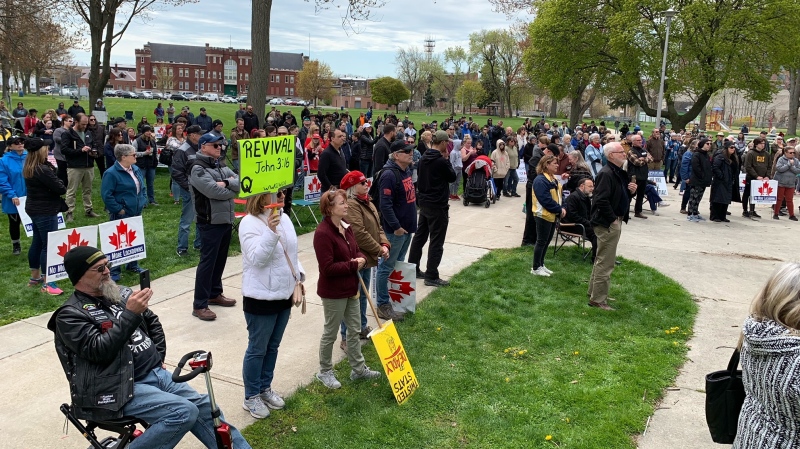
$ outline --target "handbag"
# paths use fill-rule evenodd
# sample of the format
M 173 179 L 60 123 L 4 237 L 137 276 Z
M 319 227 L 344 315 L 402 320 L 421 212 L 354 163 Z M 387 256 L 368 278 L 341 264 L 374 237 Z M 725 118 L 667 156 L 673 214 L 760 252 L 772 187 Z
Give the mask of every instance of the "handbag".
M 292 273 L 293 279 L 295 280 L 295 284 L 292 296 L 292 302 L 295 307 L 301 307 L 301 313 L 306 314 L 306 302 L 304 285 L 295 272 L 294 267 L 284 245 L 282 245 L 284 255 L 288 265 Z M 259 217 L 265 224 L 269 229 L 269 226 L 263 217 Z
M 713 372 L 706 375 L 706 419 L 713 442 L 721 444 L 732 444 L 736 436 L 739 416 L 745 397 L 745 392 L 742 379 L 742 371 L 736 369 L 739 364 L 740 352 L 737 348 L 732 355 L 726 370 Z

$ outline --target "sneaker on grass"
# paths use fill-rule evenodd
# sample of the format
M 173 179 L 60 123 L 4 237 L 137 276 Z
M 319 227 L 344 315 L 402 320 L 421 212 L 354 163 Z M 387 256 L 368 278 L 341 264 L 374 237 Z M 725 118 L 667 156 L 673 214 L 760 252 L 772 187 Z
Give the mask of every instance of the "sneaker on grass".
M 341 387 L 341 383 L 336 379 L 335 374 L 332 369 L 327 371 L 320 372 L 316 374 L 316 378 L 322 382 L 325 386 L 331 389 L 337 389 Z
M 543 264 L 541 268 L 543 268 L 545 272 L 546 272 L 551 275 L 554 274 L 552 273 L 554 272 L 545 266 Z
M 264 404 L 269 408 L 275 410 L 282 409 L 285 405 L 284 400 L 276 393 L 270 388 L 260 393 L 259 397 Z
M 352 370 L 350 375 L 350 379 L 354 381 L 361 379 L 372 379 L 376 378 L 381 377 L 381 373 L 377 371 L 372 370 L 367 366 L 365 365 L 363 370 L 359 372 Z
M 263 403 L 259 395 L 256 395 L 249 398 L 246 398 L 243 403 L 243 408 L 250 412 L 251 416 L 257 419 L 267 418 L 270 414 L 269 408 Z
M 539 267 L 538 269 L 534 269 L 532 268 L 530 272 L 532 275 L 548 277 L 551 275 L 545 271 L 543 267 Z
M 62 294 L 63 290 L 57 287 L 57 285 L 53 282 L 48 282 L 41 288 L 41 292 L 46 293 L 53 296 L 57 296 Z

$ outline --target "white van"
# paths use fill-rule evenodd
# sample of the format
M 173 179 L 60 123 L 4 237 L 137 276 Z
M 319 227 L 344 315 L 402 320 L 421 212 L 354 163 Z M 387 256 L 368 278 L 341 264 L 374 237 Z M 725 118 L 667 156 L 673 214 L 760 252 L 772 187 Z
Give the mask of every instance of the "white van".
M 204 101 L 219 101 L 219 97 L 218 94 L 214 93 L 207 93 L 203 95 L 202 95 L 200 99 Z

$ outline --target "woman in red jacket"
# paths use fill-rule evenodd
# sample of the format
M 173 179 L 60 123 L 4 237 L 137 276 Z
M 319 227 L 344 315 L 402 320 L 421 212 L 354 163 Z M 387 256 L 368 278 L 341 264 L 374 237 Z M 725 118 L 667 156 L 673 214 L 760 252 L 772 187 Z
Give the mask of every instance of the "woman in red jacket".
M 333 188 L 321 196 L 320 203 L 320 210 L 324 218 L 316 230 L 313 244 L 319 267 L 319 279 L 317 285 L 317 294 L 322 300 L 325 322 L 319 350 L 320 372 L 315 375 L 327 388 L 336 389 L 342 387 L 333 372 L 332 352 L 340 322 L 345 321 L 347 328 L 347 351 L 348 359 L 351 369 L 350 380 L 380 378 L 380 373 L 372 370 L 366 366 L 360 347 L 359 336 L 361 329 L 358 271 L 366 265 L 366 259 L 359 249 L 353 231 L 343 218 L 347 215 L 348 205 L 345 191 Z

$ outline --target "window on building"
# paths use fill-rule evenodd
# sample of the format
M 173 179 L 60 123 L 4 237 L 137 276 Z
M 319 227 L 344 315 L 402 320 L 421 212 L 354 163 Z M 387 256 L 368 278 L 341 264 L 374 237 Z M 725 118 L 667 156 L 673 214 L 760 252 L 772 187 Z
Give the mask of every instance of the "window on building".
M 168 69 L 168 76 L 173 76 L 173 69 L 174 68 L 170 67 Z
M 293 84 L 295 83 L 295 78 L 292 74 L 292 76 L 290 76 L 290 83 Z
M 275 81 L 275 75 L 270 75 L 270 82 L 274 83 Z
M 141 79 L 141 84 L 140 82 L 141 86 L 139 87 L 144 88 L 145 86 L 145 80 L 143 79 Z
M 194 85 L 194 90 L 198 90 L 198 82 L 195 82 Z
M 239 75 L 239 79 L 240 81 L 243 80 L 243 74 L 240 73 Z M 227 80 L 227 77 L 226 78 Z
M 140 62 L 143 63 L 144 63 L 144 59 L 143 55 L 140 59 Z
M 249 67 L 249 62 L 250 58 L 245 58 L 245 65 L 248 65 Z
M 205 78 L 205 70 L 200 70 L 200 79 Z
M 184 88 L 184 84 L 183 81 L 180 81 L 179 84 L 179 89 L 183 89 Z
M 204 83 L 200 83 L 200 88 L 201 92 L 203 90 L 205 90 L 205 86 Z
M 213 90 L 216 91 L 217 91 L 217 83 L 213 83 Z
M 288 96 L 289 94 L 289 88 L 287 88 L 289 87 L 285 88 L 285 93 L 283 94 Z
M 289 82 L 289 75 L 285 75 L 284 79 L 286 80 L 284 81 L 287 85 Z
M 245 81 L 249 81 L 249 74 L 245 73 L 244 76 Z
M 151 87 L 152 89 L 156 89 L 157 87 L 157 82 L 155 80 L 151 80 Z
M 156 67 L 152 67 L 152 74 L 153 76 L 157 76 L 157 71 Z
M 290 95 L 293 96 L 294 96 L 294 88 L 290 88 Z
M 184 77 L 184 70 L 183 68 L 179 68 L 179 77 Z
M 146 67 L 142 66 L 140 68 L 140 74 L 143 75 L 145 74 L 145 68 Z

